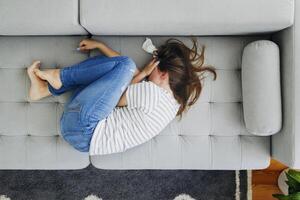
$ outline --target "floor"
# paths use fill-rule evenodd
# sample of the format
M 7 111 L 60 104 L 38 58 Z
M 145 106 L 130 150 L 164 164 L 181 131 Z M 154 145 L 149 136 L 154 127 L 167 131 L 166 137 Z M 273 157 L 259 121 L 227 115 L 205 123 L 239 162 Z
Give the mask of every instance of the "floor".
M 263 170 L 253 170 L 252 173 L 252 194 L 253 200 L 274 200 L 276 199 L 272 197 L 272 194 L 277 193 L 281 193 L 277 185 L 277 180 L 279 175 L 283 169 L 287 168 L 286 166 L 281 163 L 277 161 L 272 159 L 270 165 L 267 169 Z

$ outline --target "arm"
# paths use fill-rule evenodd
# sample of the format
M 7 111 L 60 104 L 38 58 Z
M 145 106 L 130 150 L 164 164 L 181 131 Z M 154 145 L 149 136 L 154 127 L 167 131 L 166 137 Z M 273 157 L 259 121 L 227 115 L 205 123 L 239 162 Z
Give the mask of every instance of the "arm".
M 120 56 L 120 53 L 112 49 L 103 43 L 95 40 L 89 39 L 85 39 L 81 41 L 79 45 L 81 51 L 86 51 L 94 49 L 98 49 L 105 55 L 109 57 Z M 154 69 L 159 63 L 159 61 L 157 61 L 154 59 L 152 59 L 150 63 L 141 71 L 140 72 L 137 68 L 134 74 L 134 78 L 132 79 L 131 84 L 137 83 L 144 79 L 145 77 L 149 76 Z M 118 103 L 117 106 L 125 106 L 127 105 L 126 96 L 126 91 L 128 90 L 125 90 Z
M 99 41 L 89 39 L 85 39 L 81 41 L 79 45 L 81 51 L 85 51 L 97 48 L 98 49 L 106 56 L 110 57 L 119 56 L 120 56 L 120 53 L 112 49 L 103 43 Z M 134 74 L 134 77 L 131 82 L 131 84 L 133 84 L 141 81 L 142 80 L 147 76 L 149 76 L 146 74 L 150 74 L 148 68 L 148 71 L 146 70 L 141 71 L 137 69 L 136 70 Z M 153 60 L 146 66 L 146 68 L 149 64 L 153 64 Z
M 120 53 L 112 49 L 103 43 L 101 42 L 97 42 L 97 48 L 105 55 L 109 57 L 121 56 L 120 55 Z
M 93 49 L 99 49 L 99 51 L 103 53 L 105 56 L 110 57 L 118 56 L 122 55 L 118 52 L 112 49 L 103 43 L 99 41 L 89 39 L 85 39 L 81 41 L 79 45 L 81 51 L 87 51 Z M 140 72 L 137 68 L 134 74 L 134 77 L 140 73 Z
M 138 71 L 134 77 L 131 82 L 131 84 L 137 83 L 144 79 L 144 78 L 148 76 L 144 70 L 140 71 Z
M 99 49 L 99 51 L 103 53 L 105 56 L 110 57 L 120 56 L 120 53 L 112 49 L 103 43 L 102 42 L 90 39 L 85 39 L 81 41 L 79 45 L 81 51 L 86 51 L 94 49 Z
M 139 82 L 146 77 L 146 73 L 144 71 L 140 71 L 137 69 L 138 70 L 136 74 L 133 79 L 132 78 L 131 84 L 134 84 Z M 123 93 L 117 105 L 118 107 L 127 106 L 126 96 L 127 88 Z
M 145 78 L 145 77 L 149 76 L 152 72 L 157 66 L 160 63 L 154 59 L 141 71 L 137 70 L 135 74 L 136 74 L 133 79 L 132 78 L 131 84 L 134 84 L 139 82 Z M 127 106 L 126 95 L 126 93 L 127 89 L 126 89 L 120 99 L 117 105 L 118 106 Z

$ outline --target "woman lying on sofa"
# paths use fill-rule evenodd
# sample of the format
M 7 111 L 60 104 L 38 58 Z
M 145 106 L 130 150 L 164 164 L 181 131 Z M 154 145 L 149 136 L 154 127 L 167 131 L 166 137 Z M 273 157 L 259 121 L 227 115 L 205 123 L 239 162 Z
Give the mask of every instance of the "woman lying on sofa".
M 193 45 L 191 49 L 177 39 L 170 39 L 153 52 L 153 59 L 140 72 L 131 58 L 121 55 L 101 42 L 89 39 L 85 39 L 79 43 L 81 52 L 98 48 L 104 55 L 92 57 L 77 64 L 60 69 L 40 70 L 41 61 L 36 61 L 27 69 L 31 84 L 29 94 L 30 100 L 38 100 L 53 95 L 58 95 L 73 89 L 73 93 L 69 101 L 65 106 L 60 122 L 61 133 L 64 139 L 76 149 L 82 152 L 88 152 L 92 155 L 117 153 L 141 144 L 151 139 L 162 131 L 175 116 L 181 116 L 185 110 L 196 102 L 200 95 L 202 87 L 200 76 L 206 71 L 213 73 L 215 80 L 217 75 L 213 67 L 203 66 L 204 60 L 204 47 L 199 55 L 197 44 L 193 39 Z

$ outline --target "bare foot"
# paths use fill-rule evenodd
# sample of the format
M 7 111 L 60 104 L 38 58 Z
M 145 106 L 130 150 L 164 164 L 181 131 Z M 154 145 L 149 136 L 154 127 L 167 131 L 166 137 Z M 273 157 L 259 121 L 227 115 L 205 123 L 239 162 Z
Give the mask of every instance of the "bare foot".
M 60 69 L 51 69 L 42 71 L 38 68 L 35 68 L 34 71 L 37 76 L 42 79 L 48 82 L 53 88 L 57 89 L 61 88 L 62 84 L 61 80 L 60 79 Z
M 47 96 L 50 96 L 51 94 L 48 89 L 47 82 L 40 79 L 34 72 L 34 70 L 38 68 L 40 65 L 40 61 L 34 61 L 32 65 L 26 69 L 31 82 L 31 84 L 29 92 L 29 96 L 30 100 L 35 100 L 33 101 L 39 100 Z

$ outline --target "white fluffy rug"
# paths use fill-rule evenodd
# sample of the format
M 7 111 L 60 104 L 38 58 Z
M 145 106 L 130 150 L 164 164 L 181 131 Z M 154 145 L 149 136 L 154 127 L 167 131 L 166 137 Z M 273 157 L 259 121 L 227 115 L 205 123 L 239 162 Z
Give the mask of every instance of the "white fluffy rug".
M 174 198 L 174 200 L 197 200 L 195 199 L 190 196 L 186 194 L 180 194 L 180 195 Z M 98 196 L 91 194 L 93 195 L 90 195 L 83 200 L 103 200 L 102 198 L 96 197 Z M 1 198 L 0 200 L 2 200 Z
M 0 195 L 0 200 L 12 200 L 9 198 L 5 195 Z

